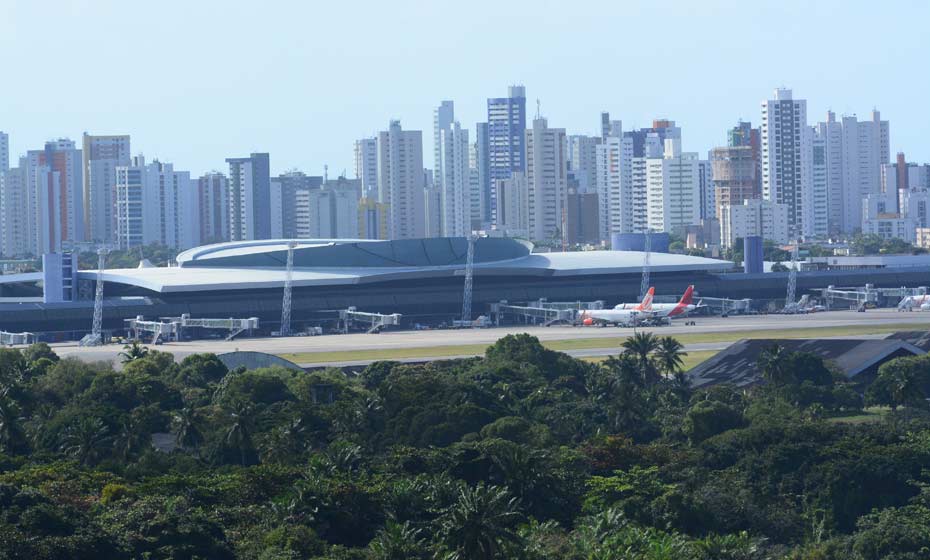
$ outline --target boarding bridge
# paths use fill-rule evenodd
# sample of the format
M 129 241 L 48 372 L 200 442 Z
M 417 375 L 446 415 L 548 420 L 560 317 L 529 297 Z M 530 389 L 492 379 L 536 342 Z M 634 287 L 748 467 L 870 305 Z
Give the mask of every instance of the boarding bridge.
M 0 345 L 6 346 L 21 345 L 28 345 L 35 342 L 35 336 L 33 333 L 25 332 L 17 333 L 2 331 L 0 331 Z
M 721 298 L 703 297 L 698 300 L 698 307 L 705 307 L 713 314 L 718 315 L 745 314 L 751 310 L 752 299 L 735 299 Z
M 502 317 L 506 316 L 510 316 L 514 317 L 525 324 L 541 324 L 545 326 L 549 326 L 558 323 L 567 324 L 571 324 L 575 321 L 576 315 L 575 308 L 563 309 L 534 306 L 521 306 L 509 305 L 506 300 L 498 303 L 491 304 L 491 313 L 494 320 L 495 324 L 500 325 Z
M 222 330 L 229 331 L 226 340 L 231 340 L 243 332 L 250 332 L 259 328 L 259 320 L 256 316 L 244 319 L 236 318 L 193 318 L 188 314 L 183 314 L 178 318 L 162 318 L 169 321 L 177 323 L 180 329 L 187 328 L 198 328 Z
M 400 326 L 402 315 L 397 313 L 391 314 L 385 314 L 357 311 L 356 307 L 350 307 L 347 309 L 339 311 L 340 324 L 344 333 L 348 333 L 352 327 L 360 325 L 370 334 L 379 332 L 389 326 Z
M 822 300 L 828 310 L 837 306 L 860 307 L 869 304 L 885 307 L 894 307 L 905 298 L 912 296 L 924 296 L 930 291 L 926 286 L 911 288 L 906 287 L 894 288 L 876 288 L 870 283 L 862 287 L 837 287 L 832 285 L 820 290 Z
M 146 321 L 143 316 L 138 316 L 134 319 L 126 319 L 127 328 L 131 333 L 131 337 L 135 339 L 141 339 L 142 333 L 148 333 L 152 335 L 151 343 L 155 344 L 159 341 L 178 340 L 179 336 L 179 328 L 178 323 L 174 322 L 150 321 Z
M 604 300 L 588 301 L 560 302 L 549 302 L 545 297 L 528 304 L 529 307 L 538 308 L 579 311 L 586 310 L 600 310 L 604 309 L 605 304 Z

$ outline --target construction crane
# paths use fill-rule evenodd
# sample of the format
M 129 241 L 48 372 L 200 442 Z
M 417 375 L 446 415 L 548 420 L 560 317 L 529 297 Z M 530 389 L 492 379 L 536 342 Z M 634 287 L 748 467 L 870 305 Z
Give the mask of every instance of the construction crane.
M 785 305 L 785 310 L 790 310 L 796 308 L 796 289 L 798 262 L 799 243 L 796 240 L 791 255 L 791 266 L 789 272 L 787 291 Z
M 102 333 L 103 305 L 103 293 L 104 281 L 103 277 L 106 264 L 106 258 L 109 251 L 103 247 L 98 249 L 98 267 L 97 272 L 95 294 L 92 330 L 90 334 L 82 338 L 80 342 L 80 346 L 98 346 L 104 344 Z
M 282 312 L 280 330 L 280 336 L 289 336 L 291 333 L 291 314 L 292 294 L 293 264 L 294 250 L 297 244 L 293 241 L 289 241 L 287 245 L 287 252 L 286 269 L 282 307 Z
M 644 254 L 642 276 L 640 296 L 640 300 L 644 299 L 649 289 L 650 279 L 650 266 L 651 244 L 651 230 L 646 230 L 644 241 Z
M 473 271 L 474 263 L 474 257 L 475 245 L 477 241 L 477 234 L 471 234 L 468 238 L 467 255 L 466 259 L 462 317 L 463 324 L 471 321 L 472 305 Z

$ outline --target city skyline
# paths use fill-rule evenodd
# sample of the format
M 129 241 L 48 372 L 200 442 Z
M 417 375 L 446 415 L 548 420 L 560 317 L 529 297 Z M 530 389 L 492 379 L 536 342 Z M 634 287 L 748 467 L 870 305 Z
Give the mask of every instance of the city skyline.
M 930 97 L 930 77 L 920 70 L 930 39 L 919 29 L 930 14 L 930 5 L 902 1 L 900 8 L 876 11 L 870 2 L 846 2 L 808 6 L 787 1 L 776 6 L 746 6 L 715 1 L 698 9 L 685 3 L 620 7 L 605 3 L 583 3 L 567 13 L 497 5 L 494 15 L 514 28 L 491 46 L 476 40 L 488 4 L 469 5 L 469 9 L 412 3 L 405 7 L 373 5 L 360 16 L 346 6 L 273 6 L 246 12 L 237 4 L 205 2 L 186 7 L 185 17 L 172 20 L 177 33 L 190 39 L 177 46 L 156 39 L 154 20 L 131 18 L 133 7 L 116 10 L 107 2 L 60 2 L 51 7 L 68 16 L 44 21 L 33 6 L 18 2 L 2 7 L 0 49 L 5 49 L 5 71 L 27 86 L 7 89 L 0 113 L 0 129 L 10 133 L 11 160 L 53 138 L 125 134 L 133 137 L 133 153 L 168 161 L 195 174 L 222 169 L 229 154 L 271 152 L 273 175 L 298 167 L 310 174 L 353 175 L 352 144 L 359 138 L 372 136 L 398 118 L 404 129 L 424 131 L 424 155 L 433 153 L 432 110 L 443 99 L 453 100 L 461 126 L 474 134 L 475 123 L 486 121 L 486 99 L 505 96 L 507 85 L 525 85 L 530 117 L 539 98 L 550 125 L 574 134 L 598 135 L 598 113 L 608 111 L 628 129 L 648 126 L 654 118 L 670 118 L 686 131 L 682 148 L 701 153 L 724 144 L 726 127 L 740 118 L 758 123 L 758 105 L 777 87 L 786 86 L 808 102 L 808 121 L 824 121 L 828 110 L 865 119 L 874 107 L 893 125 L 891 152 L 903 151 L 914 161 L 930 160 L 930 141 L 923 132 L 930 118 L 924 100 Z M 55 76 L 29 61 L 59 54 L 62 45 L 74 43 L 90 51 L 123 44 L 88 64 L 67 65 Z M 155 62 L 174 78 L 154 82 L 131 77 L 123 88 L 108 87 L 117 72 Z M 254 40 L 217 40 L 204 29 L 221 29 L 232 38 L 248 24 L 277 31 L 259 33 Z M 496 49 L 511 49 L 509 59 L 486 64 Z M 384 33 L 394 28 L 416 28 L 416 37 Z M 869 41 L 856 31 L 862 20 L 871 22 Z M 613 23 L 618 33 L 594 33 L 605 21 Z M 650 44 L 651 58 L 629 46 Z M 662 63 L 675 64 L 676 72 L 656 72 Z M 168 2 L 163 13 L 176 13 L 181 5 Z M 609 61 L 613 72 L 603 72 L 602 62 Z M 116 25 L 129 17 L 134 26 Z M 85 85 L 62 89 L 60 83 Z

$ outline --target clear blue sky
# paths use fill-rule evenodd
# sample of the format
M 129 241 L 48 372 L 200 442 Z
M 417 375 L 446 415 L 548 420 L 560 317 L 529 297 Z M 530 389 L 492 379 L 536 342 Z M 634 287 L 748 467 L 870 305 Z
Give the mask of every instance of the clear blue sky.
M 385 128 L 390 118 L 400 118 L 405 128 L 424 130 L 425 165 L 432 167 L 432 109 L 442 99 L 454 99 L 457 118 L 473 132 L 475 122 L 485 119 L 486 97 L 503 96 L 509 83 L 525 84 L 532 116 L 537 97 L 552 126 L 565 127 L 569 133 L 596 133 L 601 109 L 624 121 L 624 128 L 647 125 L 657 116 L 675 119 L 683 128 L 683 149 L 702 152 L 725 142 L 725 130 L 741 117 L 758 122 L 760 104 L 777 86 L 793 87 L 796 97 L 808 99 L 809 122 L 821 121 L 826 110 L 865 116 L 876 106 L 891 123 L 892 152 L 906 150 L 909 160 L 930 161 L 930 1 L 908 1 L 646 1 L 622 0 L 554 2 L 468 1 L 309 1 L 167 0 L 146 3 L 109 0 L 0 0 L 0 129 L 11 133 L 13 155 L 41 146 L 48 137 L 131 133 L 134 150 L 196 173 L 226 167 L 223 158 L 268 150 L 274 173 L 295 167 L 319 175 L 328 162 L 331 176 L 352 167 L 352 141 Z

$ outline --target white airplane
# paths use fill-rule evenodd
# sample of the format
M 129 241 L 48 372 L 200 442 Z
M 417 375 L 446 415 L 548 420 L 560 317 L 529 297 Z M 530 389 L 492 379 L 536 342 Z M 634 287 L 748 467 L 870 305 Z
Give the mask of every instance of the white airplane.
M 655 318 L 663 319 L 666 318 L 671 319 L 677 317 L 683 317 L 700 306 L 693 304 L 693 295 L 694 285 L 689 285 L 678 303 L 672 304 L 651 303 L 646 310 L 652 313 Z
M 650 318 L 654 315 L 647 308 L 651 306 L 654 293 L 654 288 L 650 288 L 640 304 L 618 304 L 614 309 L 600 310 L 586 310 L 582 311 L 579 317 L 583 325 L 587 326 L 598 325 L 609 325 L 630 326 L 636 324 L 641 320 Z
M 930 295 L 922 295 L 918 296 L 905 296 L 898 305 L 898 309 L 910 311 L 916 309 L 923 311 L 930 311 Z

